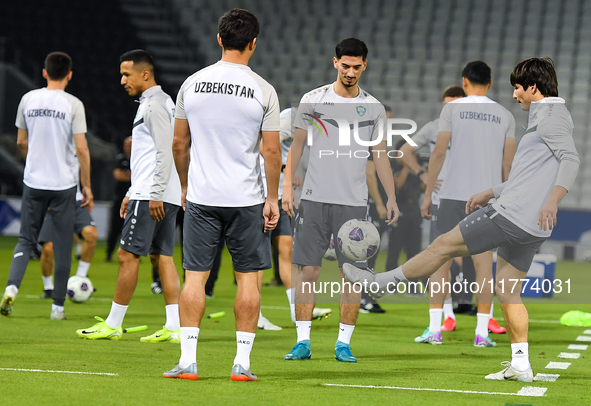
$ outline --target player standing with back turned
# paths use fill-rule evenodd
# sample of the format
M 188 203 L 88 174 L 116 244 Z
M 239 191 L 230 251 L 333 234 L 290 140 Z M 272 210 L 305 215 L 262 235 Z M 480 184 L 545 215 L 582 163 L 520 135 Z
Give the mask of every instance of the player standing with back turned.
M 281 151 L 279 143 L 280 111 L 277 95 L 273 87 L 247 66 L 256 48 L 259 25 L 257 18 L 245 9 L 231 9 L 219 19 L 217 42 L 223 48 L 221 60 L 195 73 L 184 82 L 178 94 L 173 152 L 183 191 L 184 223 L 184 266 L 187 275 L 180 299 L 181 339 L 181 355 L 177 366 L 165 373 L 163 377 L 198 380 L 196 353 L 201 321 L 206 307 L 205 287 L 221 238 L 225 238 L 228 249 L 232 257 L 237 285 L 235 305 L 237 353 L 233 363 L 231 379 L 237 381 L 256 381 L 257 377 L 250 370 L 250 355 L 255 337 L 260 308 L 260 293 L 258 285 L 258 271 L 271 268 L 271 257 L 267 232 L 275 228 L 279 219 L 278 190 L 281 162 Z M 260 144 L 261 138 L 266 174 L 268 195 L 265 200 L 259 165 Z

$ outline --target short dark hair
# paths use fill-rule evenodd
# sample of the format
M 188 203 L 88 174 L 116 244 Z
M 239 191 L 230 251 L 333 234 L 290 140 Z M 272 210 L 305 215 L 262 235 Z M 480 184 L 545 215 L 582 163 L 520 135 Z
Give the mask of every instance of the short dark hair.
M 462 77 L 466 78 L 470 83 L 477 85 L 488 85 L 491 81 L 491 69 L 485 62 L 481 61 L 472 61 L 467 64 L 464 68 L 462 72 Z
M 451 85 L 445 89 L 442 95 L 442 100 L 443 100 L 447 97 L 459 98 L 460 97 L 466 97 L 465 91 L 464 91 L 463 87 L 462 87 L 458 85 Z
M 71 57 L 67 54 L 63 52 L 53 52 L 48 54 L 45 60 L 45 69 L 50 80 L 60 80 L 65 78 L 72 69 L 72 61 Z
M 356 38 L 347 38 L 340 41 L 335 48 L 336 58 L 340 60 L 342 56 L 362 57 L 363 62 L 367 59 L 368 51 L 366 44 L 362 41 Z
M 140 49 L 131 50 L 126 52 L 120 56 L 120 63 L 127 61 L 132 61 L 134 65 L 143 63 L 148 65 L 148 68 L 153 74 L 154 70 L 154 62 L 152 57 L 147 51 Z
M 554 63 L 551 58 L 547 57 L 542 58 L 529 58 L 517 64 L 514 68 L 510 76 L 510 81 L 512 86 L 519 84 L 526 90 L 531 86 L 536 85 L 541 94 L 546 97 L 558 97 L 558 83 Z
M 248 44 L 259 35 L 260 30 L 259 23 L 255 15 L 249 11 L 243 9 L 235 8 L 227 12 L 219 19 L 218 26 L 218 30 L 224 50 L 233 50 L 244 51 Z

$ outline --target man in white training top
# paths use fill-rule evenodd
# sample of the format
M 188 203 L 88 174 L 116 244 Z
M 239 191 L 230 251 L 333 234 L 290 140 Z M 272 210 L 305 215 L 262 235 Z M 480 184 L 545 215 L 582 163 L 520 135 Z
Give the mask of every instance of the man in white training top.
M 566 108 L 564 99 L 558 97 L 558 84 L 553 62 L 548 58 L 530 58 L 518 63 L 511 73 L 511 83 L 514 87 L 513 96 L 529 114 L 528 126 L 520 143 L 507 181 L 470 197 L 465 208 L 466 213 L 472 212 L 449 232 L 440 236 L 423 252 L 396 269 L 379 274 L 353 267 L 346 267 L 344 271 L 349 280 L 377 283 L 380 289 L 388 289 L 388 285 L 429 275 L 451 258 L 458 256 L 474 255 L 496 248 L 498 255 L 496 282 L 496 293 L 501 303 L 511 342 L 512 361 L 502 363 L 505 367 L 501 372 L 487 375 L 485 379 L 533 382 L 533 373 L 529 360 L 528 331 L 528 314 L 520 296 L 523 281 L 537 250 L 550 235 L 557 222 L 558 204 L 574 184 L 580 163 L 573 139 L 574 127 L 570 113 Z M 495 203 L 487 204 L 493 198 L 497 199 Z

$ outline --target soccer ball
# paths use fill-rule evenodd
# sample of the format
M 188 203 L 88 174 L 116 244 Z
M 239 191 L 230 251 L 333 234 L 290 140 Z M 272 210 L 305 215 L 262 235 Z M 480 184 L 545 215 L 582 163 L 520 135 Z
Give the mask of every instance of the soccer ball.
M 343 255 L 349 259 L 356 261 L 363 261 L 375 255 L 378 251 L 380 244 L 380 236 L 378 230 L 372 223 L 362 219 L 351 219 L 343 224 L 339 230 L 337 238 L 337 243 L 339 248 Z
M 334 239 L 334 235 L 331 234 L 331 238 L 329 246 L 325 254 L 324 253 L 324 258 L 328 260 L 333 261 L 337 260 L 336 252 L 335 248 Z
M 69 278 L 67 286 L 67 296 L 72 302 L 77 303 L 83 303 L 87 301 L 94 292 L 94 288 L 90 279 L 86 277 L 80 277 L 75 275 Z

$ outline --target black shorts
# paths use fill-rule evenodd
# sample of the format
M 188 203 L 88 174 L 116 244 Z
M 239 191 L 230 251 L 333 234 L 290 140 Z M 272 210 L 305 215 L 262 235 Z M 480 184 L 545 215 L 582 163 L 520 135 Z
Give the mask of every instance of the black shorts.
M 271 241 L 277 237 L 286 235 L 291 237 L 292 233 L 290 219 L 286 212 L 282 209 L 282 200 L 279 200 L 280 216 L 278 223 L 275 229 L 271 231 Z
M 75 214 L 74 233 L 81 239 L 83 239 L 82 234 L 82 230 L 88 226 L 95 226 L 95 222 L 93 220 L 89 211 L 85 208 L 80 207 L 83 201 L 76 201 L 76 207 Z M 44 219 L 43 224 L 38 237 L 38 243 L 42 244 L 53 240 L 53 220 L 51 215 L 51 211 L 48 211 Z
M 294 236 L 292 263 L 302 266 L 321 266 L 323 257 L 330 243 L 331 235 L 337 236 L 340 228 L 346 221 L 353 219 L 366 219 L 367 206 L 351 206 L 323 203 L 306 200 L 301 200 L 299 208 L 299 212 L 295 222 L 296 226 Z M 337 247 L 336 252 L 339 268 L 345 263 L 350 263 L 360 267 L 366 267 L 367 261 L 358 262 L 345 258 Z
M 165 215 L 164 219 L 158 222 L 152 219 L 149 209 L 149 201 L 145 200 L 130 200 L 128 205 L 127 214 L 125 218 L 121 236 L 120 248 L 133 254 L 141 256 L 145 256 L 149 254 L 155 254 L 167 256 L 173 256 L 175 241 L 176 217 L 179 206 L 168 203 L 163 203 Z
M 184 222 L 184 228 L 183 251 L 184 255 L 183 268 L 189 271 L 207 271 L 211 270 L 218 248 L 220 238 L 225 237 L 227 247 L 232 257 L 234 271 L 239 272 L 254 272 L 271 268 L 271 253 L 269 241 L 270 233 L 264 233 L 263 204 L 244 207 L 219 207 L 200 205 L 187 201 Z
M 490 204 L 472 213 L 464 219 L 458 225 L 470 254 L 473 255 L 488 251 L 498 247 L 497 255 L 522 272 L 528 272 L 535 254 L 546 238 L 533 236 L 517 226 L 500 214 Z

